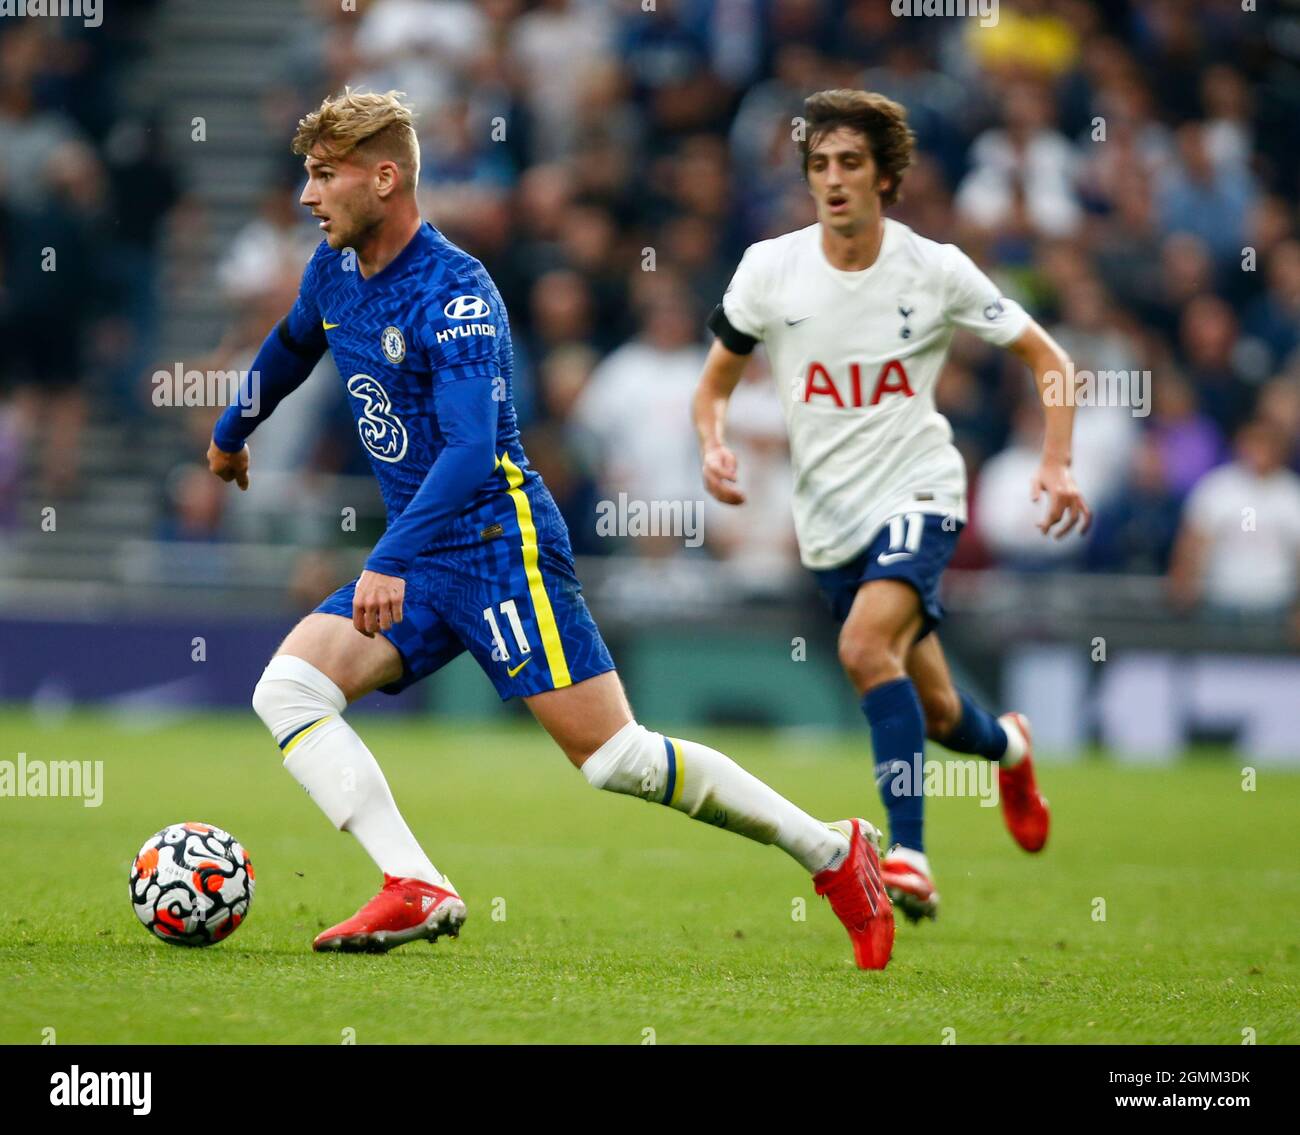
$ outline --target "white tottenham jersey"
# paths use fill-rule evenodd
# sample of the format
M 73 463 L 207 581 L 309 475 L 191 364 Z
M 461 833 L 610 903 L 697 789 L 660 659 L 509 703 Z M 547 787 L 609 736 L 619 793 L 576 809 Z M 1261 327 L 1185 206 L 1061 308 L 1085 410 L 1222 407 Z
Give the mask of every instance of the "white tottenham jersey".
M 959 249 L 923 238 L 904 225 L 886 218 L 881 248 L 875 264 L 856 273 L 834 269 L 824 257 L 819 223 L 748 247 L 722 300 L 726 320 L 739 332 L 764 342 L 787 422 L 794 473 L 794 521 L 804 565 L 815 570 L 842 565 L 860 553 L 893 515 L 905 512 L 949 514 L 966 521 L 964 461 L 952 443 L 952 428 L 935 407 L 935 388 L 954 329 L 960 326 L 999 346 L 1016 340 L 1030 321 L 1022 306 L 1001 295 L 991 280 Z

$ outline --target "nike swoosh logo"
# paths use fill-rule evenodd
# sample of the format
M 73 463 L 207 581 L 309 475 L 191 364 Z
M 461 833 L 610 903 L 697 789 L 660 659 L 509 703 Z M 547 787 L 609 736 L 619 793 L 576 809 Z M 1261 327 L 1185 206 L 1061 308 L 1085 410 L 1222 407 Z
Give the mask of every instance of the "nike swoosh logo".
M 902 552 L 897 553 L 883 553 L 877 557 L 877 562 L 882 565 L 886 565 L 904 559 L 911 558 L 914 553 Z
M 322 320 L 322 325 L 325 330 L 329 330 L 341 326 L 341 323 L 331 323 L 325 320 Z
M 795 326 L 811 318 L 811 316 L 806 316 L 798 319 L 791 319 L 787 317 L 785 319 L 786 326 Z
M 517 667 L 507 669 L 508 676 L 512 678 L 518 674 L 528 663 L 532 661 L 531 656 L 522 662 Z

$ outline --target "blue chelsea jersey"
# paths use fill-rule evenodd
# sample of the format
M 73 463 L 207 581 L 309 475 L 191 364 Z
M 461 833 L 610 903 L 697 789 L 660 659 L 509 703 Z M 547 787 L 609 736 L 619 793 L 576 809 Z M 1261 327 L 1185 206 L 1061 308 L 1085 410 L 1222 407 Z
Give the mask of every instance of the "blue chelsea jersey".
M 504 506 L 506 488 L 534 488 L 538 478 L 523 454 L 513 402 L 513 356 L 508 318 L 501 297 L 483 265 L 426 222 L 393 261 L 372 277 L 362 277 L 353 253 L 334 251 L 323 241 L 307 266 L 298 298 L 286 321 L 292 340 L 330 350 L 344 382 L 358 433 L 379 484 L 391 526 L 411 502 L 448 440 L 434 403 L 437 385 L 465 380 L 489 385 L 496 412 L 497 471 L 484 479 L 453 521 L 438 535 L 437 547 L 477 541 L 480 529 Z

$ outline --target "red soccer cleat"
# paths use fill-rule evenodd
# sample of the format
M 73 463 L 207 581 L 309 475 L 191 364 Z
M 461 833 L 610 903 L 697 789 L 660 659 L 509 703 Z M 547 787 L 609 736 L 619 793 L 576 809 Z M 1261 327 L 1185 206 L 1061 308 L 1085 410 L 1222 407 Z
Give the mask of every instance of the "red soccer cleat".
M 923 918 L 936 919 L 940 900 L 933 881 L 927 857 L 918 851 L 895 844 L 880 863 L 881 877 L 893 905 L 904 913 L 914 924 Z
M 863 969 L 885 969 L 891 956 L 895 930 L 892 906 L 882 883 L 877 848 L 881 835 L 862 818 L 834 824 L 851 837 L 848 856 L 838 868 L 821 872 L 813 877 L 816 893 L 825 896 L 851 937 L 856 965 Z
M 1014 729 L 1023 740 L 1024 756 L 1015 766 L 999 768 L 999 785 L 1002 811 L 1007 828 L 1020 846 L 1028 852 L 1039 852 L 1046 843 L 1050 825 L 1050 814 L 1047 800 L 1038 792 L 1032 761 L 1031 733 L 1028 720 L 1020 713 L 1007 713 L 997 719 L 1009 733 Z
M 453 890 L 411 878 L 398 878 L 385 874 L 383 889 L 351 918 L 321 933 L 313 942 L 313 950 L 381 953 L 415 939 L 424 938 L 432 942 L 444 934 L 456 937 L 467 916 L 465 904 Z

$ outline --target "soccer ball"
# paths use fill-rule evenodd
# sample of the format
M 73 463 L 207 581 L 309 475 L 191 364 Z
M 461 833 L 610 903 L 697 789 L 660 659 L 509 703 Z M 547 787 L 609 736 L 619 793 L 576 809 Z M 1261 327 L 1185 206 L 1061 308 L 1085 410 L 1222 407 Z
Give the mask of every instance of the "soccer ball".
M 146 842 L 135 859 L 130 874 L 130 896 L 134 912 L 146 928 L 163 941 L 184 946 L 210 946 L 230 936 L 247 915 L 254 893 L 254 871 L 247 852 L 233 836 L 221 829 L 202 823 L 177 823 L 163 829 Z

